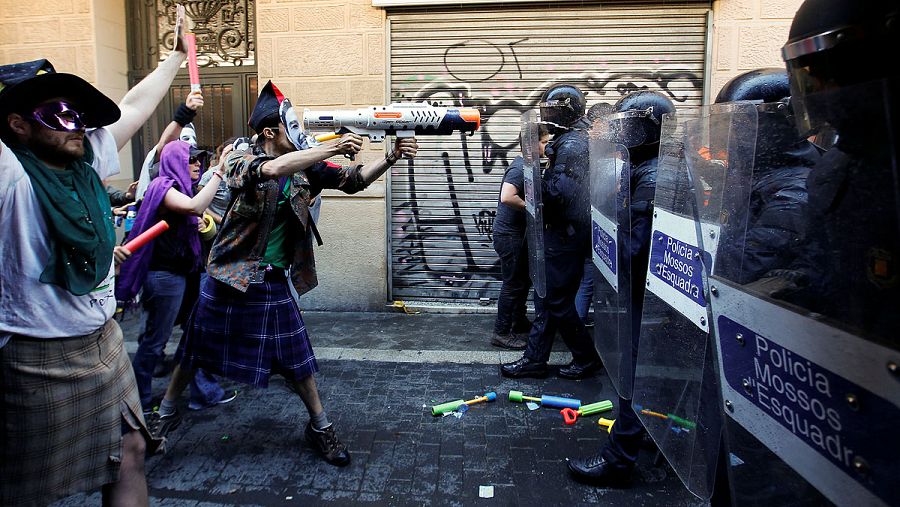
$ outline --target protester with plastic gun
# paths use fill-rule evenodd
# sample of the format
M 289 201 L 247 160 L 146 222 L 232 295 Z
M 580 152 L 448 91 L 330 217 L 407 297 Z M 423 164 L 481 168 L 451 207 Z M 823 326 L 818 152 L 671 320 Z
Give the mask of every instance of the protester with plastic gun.
M 313 374 L 318 368 L 302 318 L 288 287 L 289 282 L 302 295 L 317 286 L 312 240 L 319 235 L 309 213 L 310 201 L 326 187 L 352 194 L 363 190 L 402 157 L 414 157 L 417 150 L 416 138 L 398 139 L 386 158 L 365 165 L 339 166 L 323 161 L 337 155 L 356 155 L 362 147 L 362 137 L 352 134 L 300 151 L 302 129 L 291 129 L 286 99 L 270 81 L 262 90 L 249 124 L 259 135 L 257 143 L 250 150 L 233 152 L 226 160 L 227 180 L 233 199 L 211 253 L 200 300 L 191 315 L 183 357 L 160 407 L 160 434 L 166 433 L 178 420 L 175 401 L 197 368 L 258 387 L 267 387 L 272 373 L 283 375 L 300 396 L 311 418 L 304 431 L 308 441 L 327 463 L 341 467 L 351 462 L 348 450 L 338 438 L 322 404 Z
M 185 58 L 180 30 L 176 27 L 176 51 L 124 96 L 118 106 L 86 81 L 74 75 L 57 73 L 47 60 L 0 66 L 0 221 L 5 239 L 0 246 L 0 353 L 0 505 L 45 505 L 65 496 L 102 487 L 103 504 L 147 506 L 148 497 L 144 468 L 145 452 L 154 452 L 160 442 L 150 439 L 140 409 L 133 376 L 118 324 L 112 319 L 115 309 L 113 289 L 114 267 L 131 253 L 116 246 L 109 200 L 101 180 L 118 173 L 118 153 L 156 109 Z
M 526 304 L 531 284 L 529 273 L 527 240 L 525 230 L 526 226 L 524 192 L 523 157 L 517 156 L 508 167 L 504 175 L 493 226 L 493 243 L 500 260 L 502 283 L 497 303 L 497 312 L 491 344 L 502 348 L 521 350 L 525 349 L 527 337 L 532 323 L 526 318 Z M 544 149 L 550 138 L 549 130 L 544 126 L 540 127 L 540 155 L 544 156 Z

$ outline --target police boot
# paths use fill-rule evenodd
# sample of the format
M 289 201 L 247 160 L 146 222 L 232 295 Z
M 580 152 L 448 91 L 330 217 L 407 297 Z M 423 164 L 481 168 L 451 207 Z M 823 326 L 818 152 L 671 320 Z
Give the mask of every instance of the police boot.
M 514 362 L 501 365 L 501 373 L 504 377 L 515 378 L 521 378 L 525 377 L 536 378 L 545 378 L 549 373 L 549 368 L 545 362 L 533 361 L 527 357 L 524 357 Z
M 619 487 L 629 487 L 633 470 L 633 466 L 628 466 L 616 465 L 608 461 L 603 457 L 602 452 L 590 457 L 584 458 L 567 459 L 567 466 L 571 475 L 576 481 L 598 486 Z

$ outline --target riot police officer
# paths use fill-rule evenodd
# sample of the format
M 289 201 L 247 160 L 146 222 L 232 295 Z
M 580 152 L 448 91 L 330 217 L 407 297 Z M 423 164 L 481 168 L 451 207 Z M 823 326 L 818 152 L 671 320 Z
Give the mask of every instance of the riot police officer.
M 741 101 L 758 102 L 755 156 L 751 177 L 748 208 L 729 210 L 729 227 L 723 230 L 717 257 L 717 273 L 742 285 L 758 280 L 774 270 L 789 268 L 797 254 L 797 242 L 805 228 L 804 214 L 808 199 L 806 182 L 811 168 L 820 158 L 818 148 L 797 132 L 790 103 L 790 86 L 787 73 L 780 68 L 766 68 L 743 73 L 730 80 L 720 91 L 715 100 L 717 104 Z
M 742 286 L 713 268 L 710 285 L 719 352 L 720 385 L 726 405 L 726 430 L 733 500 L 736 505 L 784 504 L 893 505 L 900 503 L 900 465 L 895 457 L 900 441 L 894 422 L 900 414 L 900 392 L 897 382 L 900 318 L 900 169 L 898 162 L 900 67 L 890 63 L 891 48 L 900 47 L 900 0 L 805 0 L 797 12 L 783 51 L 791 88 L 791 103 L 798 136 L 807 137 L 826 127 L 836 133 L 836 142 L 813 166 L 806 181 L 808 200 L 796 256 L 787 269 L 770 270 L 759 280 L 746 279 Z M 805 373 L 815 371 L 822 390 L 796 390 L 796 396 L 781 396 L 759 375 L 781 358 L 788 358 Z M 826 435 L 822 441 L 839 442 L 843 460 L 837 460 L 806 434 Z M 817 416 L 804 408 L 816 403 L 818 413 L 832 414 L 832 424 L 818 425 Z M 744 347 L 736 337 L 753 336 L 755 347 Z M 798 369 L 785 378 L 796 380 Z M 756 388 L 745 390 L 740 382 Z
M 628 232 L 623 231 L 618 237 L 622 246 L 620 256 L 629 256 L 632 270 L 628 279 L 631 295 L 628 311 L 631 322 L 631 353 L 636 356 L 639 333 L 648 258 L 662 119 L 663 115 L 676 111 L 673 103 L 662 93 L 651 91 L 638 91 L 621 98 L 614 106 L 614 113 L 608 117 L 610 134 L 614 142 L 627 148 L 630 161 L 628 206 L 630 213 Z M 568 468 L 575 479 L 598 484 L 612 484 L 626 482 L 634 467 L 645 429 L 631 408 L 631 401 L 620 396 L 619 412 L 608 441 L 599 454 L 589 457 L 568 460 Z M 630 375 L 634 375 L 633 360 Z
M 806 284 L 796 302 L 839 319 L 863 331 L 877 335 L 897 347 L 897 310 L 900 306 L 900 238 L 898 226 L 897 164 L 898 134 L 898 65 L 885 64 L 878 53 L 880 48 L 896 48 L 900 42 L 900 3 L 896 0 L 883 1 L 841 2 L 834 0 L 807 0 L 798 11 L 791 28 L 789 40 L 783 51 L 789 74 L 800 132 L 806 136 L 825 123 L 836 129 L 838 141 L 815 168 L 809 179 L 810 219 L 820 223 L 821 233 L 808 235 L 801 284 Z M 824 43 L 824 48 L 811 48 L 810 41 Z M 847 298 L 855 299 L 855 305 L 843 304 Z
M 541 182 L 544 211 L 544 264 L 546 272 L 546 297 L 535 294 L 535 318 L 524 355 L 521 359 L 501 366 L 501 375 L 514 378 L 527 377 L 541 378 L 549 374 L 547 363 L 555 335 L 558 330 L 573 356 L 572 362 L 558 370 L 562 378 L 579 379 L 592 375 L 602 366 L 592 341 L 576 311 L 575 298 L 583 273 L 584 261 L 590 247 L 590 226 L 588 194 L 588 151 L 586 130 L 589 126 L 585 118 L 585 98 L 582 92 L 574 85 L 562 84 L 551 87 L 543 95 L 540 102 L 541 120 L 554 136 L 545 150 L 549 162 Z

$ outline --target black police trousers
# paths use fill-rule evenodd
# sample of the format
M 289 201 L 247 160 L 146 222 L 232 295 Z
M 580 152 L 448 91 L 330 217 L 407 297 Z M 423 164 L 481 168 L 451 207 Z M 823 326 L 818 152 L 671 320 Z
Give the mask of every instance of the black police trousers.
M 532 361 L 545 362 L 549 359 L 556 332 L 560 332 L 575 361 L 581 365 L 599 359 L 593 341 L 576 311 L 575 298 L 583 275 L 584 263 L 584 251 L 573 248 L 560 249 L 547 246 L 545 250 L 546 296 L 542 298 L 535 294 L 534 298 L 536 314 L 528 341 L 525 356 Z

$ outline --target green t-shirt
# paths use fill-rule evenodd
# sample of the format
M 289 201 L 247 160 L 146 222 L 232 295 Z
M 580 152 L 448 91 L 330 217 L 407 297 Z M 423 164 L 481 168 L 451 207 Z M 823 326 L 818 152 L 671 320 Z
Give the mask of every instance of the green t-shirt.
M 276 211 L 273 226 L 269 234 L 265 252 L 261 262 L 262 267 L 270 265 L 279 268 L 288 268 L 292 261 L 291 256 L 292 248 L 290 234 L 290 227 L 293 221 L 293 212 L 289 204 L 290 192 L 290 180 L 287 180 L 276 204 Z

